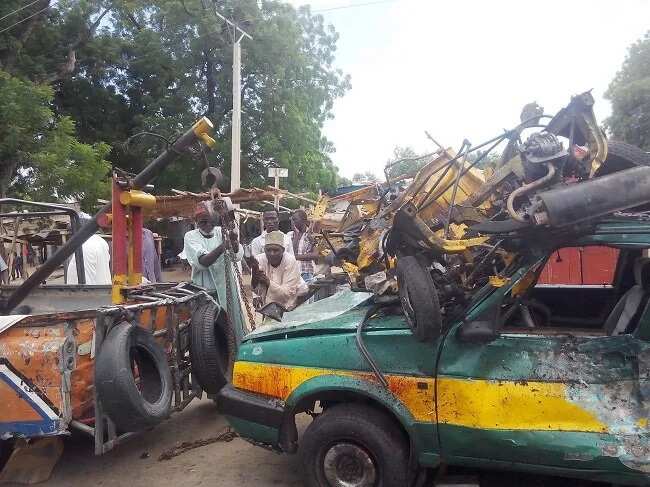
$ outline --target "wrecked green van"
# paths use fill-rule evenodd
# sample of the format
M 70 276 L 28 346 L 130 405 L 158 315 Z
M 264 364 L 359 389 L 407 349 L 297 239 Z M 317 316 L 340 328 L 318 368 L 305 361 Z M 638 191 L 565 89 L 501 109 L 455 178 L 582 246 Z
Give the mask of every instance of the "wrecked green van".
M 650 221 L 639 215 L 615 218 L 568 233 L 544 236 L 545 248 L 533 244 L 492 281 L 473 294 L 460 314 L 446 317 L 442 334 L 424 343 L 415 339 L 397 303 L 361 293 L 343 292 L 286 314 L 283 323 L 251 332 L 240 345 L 231 383 L 220 391 L 216 403 L 238 433 L 258 445 L 301 455 L 306 486 L 409 486 L 420 470 L 447 464 L 483 469 L 504 469 L 632 485 L 650 484 L 650 258 Z M 569 248 L 585 249 L 594 246 L 616 248 L 616 264 L 610 282 L 597 285 L 536 285 L 547 259 Z M 304 411 L 314 418 L 299 440 L 294 417 Z

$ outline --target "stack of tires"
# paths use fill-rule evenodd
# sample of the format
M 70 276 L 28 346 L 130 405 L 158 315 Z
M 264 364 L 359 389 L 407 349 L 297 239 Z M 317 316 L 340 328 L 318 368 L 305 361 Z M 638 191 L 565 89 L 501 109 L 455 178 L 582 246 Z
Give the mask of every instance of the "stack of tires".
M 174 385 L 167 352 L 150 331 L 127 321 L 123 321 L 111 328 L 102 345 L 95 362 L 95 386 L 104 411 L 121 432 L 138 431 L 153 427 L 171 414 Z M 236 351 L 235 335 L 224 311 L 213 301 L 207 300 L 199 303 L 192 314 L 190 330 L 190 351 L 193 377 L 206 393 L 215 394 L 225 385 L 231 373 Z

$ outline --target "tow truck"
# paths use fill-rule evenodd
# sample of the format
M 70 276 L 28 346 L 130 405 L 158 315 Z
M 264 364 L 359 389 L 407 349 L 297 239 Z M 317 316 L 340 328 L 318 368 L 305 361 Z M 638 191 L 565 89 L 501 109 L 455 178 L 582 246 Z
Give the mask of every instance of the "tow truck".
M 116 170 L 113 175 L 112 198 L 88 223 L 81 224 L 77 213 L 66 206 L 8 199 L 0 200 L 0 205 L 12 205 L 19 208 L 36 207 L 38 211 L 20 214 L 26 216 L 69 215 L 73 232 L 72 237 L 21 285 L 0 287 L 0 449 L 0 460 L 6 461 L 0 479 L 21 482 L 33 482 L 46 480 L 62 451 L 61 438 L 75 429 L 93 438 L 95 455 L 105 454 L 130 437 L 159 423 L 204 393 L 217 392 L 210 360 L 226 360 L 233 355 L 234 332 L 222 310 L 204 290 L 186 283 L 142 284 L 142 228 L 144 212 L 156 205 L 156 197 L 144 191 L 149 183 L 180 155 L 200 143 L 210 147 L 215 143 L 209 135 L 213 123 L 203 117 L 176 140 L 158 157 L 133 177 Z M 99 229 L 111 227 L 113 285 L 85 285 L 83 243 Z M 76 259 L 79 285 L 40 284 L 69 258 Z

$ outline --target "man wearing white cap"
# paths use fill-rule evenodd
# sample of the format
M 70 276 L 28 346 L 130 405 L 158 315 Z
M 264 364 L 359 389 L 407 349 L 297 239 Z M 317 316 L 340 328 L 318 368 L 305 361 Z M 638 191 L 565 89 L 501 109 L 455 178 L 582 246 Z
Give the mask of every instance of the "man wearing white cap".
M 308 289 L 300 274 L 300 266 L 293 255 L 285 251 L 285 234 L 280 231 L 273 231 L 266 234 L 265 239 L 264 252 L 255 256 L 259 265 L 259 269 L 253 269 L 252 286 L 262 300 L 262 305 L 274 302 L 279 304 L 288 310 L 292 309 L 296 306 L 299 296 L 306 294 Z

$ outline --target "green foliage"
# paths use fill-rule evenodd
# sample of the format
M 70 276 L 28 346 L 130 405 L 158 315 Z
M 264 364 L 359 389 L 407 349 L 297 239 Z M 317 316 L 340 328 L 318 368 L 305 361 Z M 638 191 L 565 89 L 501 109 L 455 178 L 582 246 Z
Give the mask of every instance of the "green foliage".
M 52 118 L 52 114 L 48 104 L 52 97 L 52 91 L 49 87 L 35 84 L 11 76 L 4 71 L 0 71 L 0 175 L 4 176 L 0 180 L 0 194 L 5 195 L 9 184 L 9 179 L 30 153 L 38 149 L 42 144 L 43 135 L 48 131 Z
M 122 140 L 139 131 L 152 131 L 172 137 L 203 114 L 213 120 L 218 147 L 208 156 L 213 164 L 220 166 L 227 177 L 230 173 L 230 148 L 232 89 L 232 32 L 201 0 L 141 0 L 135 1 L 115 0 L 110 23 L 101 35 L 114 40 L 103 51 L 105 66 L 94 70 L 94 75 L 68 80 L 63 84 L 58 102 L 61 111 L 78 120 L 86 120 L 81 135 L 111 141 Z M 257 0 L 229 0 L 216 2 L 216 8 L 225 15 L 236 20 L 254 39 L 242 39 L 242 185 L 264 186 L 268 184 L 267 167 L 274 166 L 289 168 L 288 188 L 297 191 L 327 190 L 336 186 L 336 170 L 329 157 L 334 148 L 322 135 L 323 124 L 331 115 L 334 100 L 349 88 L 349 80 L 333 67 L 337 33 L 305 7 L 297 11 L 285 3 L 269 1 L 258 4 Z M 185 156 L 157 180 L 158 191 L 169 191 L 172 187 L 198 190 L 203 162 Z M 143 139 L 126 150 L 117 145 L 110 157 L 117 166 L 136 172 L 163 147 L 151 139 Z M 84 98 L 99 109 L 99 116 L 87 115 Z
M 650 150 L 650 31 L 641 39 L 629 48 L 628 55 L 621 69 L 611 83 L 605 95 L 612 102 L 612 115 L 606 120 L 606 125 L 611 134 L 616 138 L 638 146 L 646 150 Z
M 470 153 L 467 158 L 467 161 L 470 163 L 480 160 L 474 167 L 478 169 L 496 168 L 501 158 L 501 154 L 497 152 L 493 151 L 486 154 L 486 151 L 477 150 L 479 151 Z
M 374 183 L 380 181 L 376 174 L 371 171 L 367 171 L 362 173 L 355 173 L 352 178 L 352 182 L 355 184 L 363 184 Z
M 431 154 L 420 155 L 415 152 L 412 147 L 408 147 L 396 146 L 393 151 L 393 156 L 386 162 L 386 170 L 390 178 L 395 178 L 399 176 L 409 174 L 413 175 L 422 167 L 431 160 Z
M 110 181 L 108 177 L 110 170 L 110 163 L 105 159 L 110 151 L 110 146 L 101 142 L 93 145 L 81 143 L 75 137 L 74 123 L 69 117 L 62 117 L 49 135 L 46 145 L 42 150 L 33 156 L 34 166 L 33 170 L 27 178 L 30 182 L 30 194 L 32 198 L 46 201 L 59 200 L 77 200 L 85 210 L 91 211 L 98 198 L 106 198 L 110 193 Z
M 74 137 L 74 122 L 67 117 L 57 118 L 51 109 L 53 92 L 50 87 L 14 77 L 0 70 L 0 193 L 3 197 L 9 194 L 27 199 L 50 201 L 68 201 L 72 199 L 80 201 L 85 209 L 90 209 L 98 197 L 106 197 L 108 192 L 107 174 L 111 166 L 105 159 L 111 147 L 103 143 L 93 145 L 83 144 Z
M 337 176 L 336 182 L 336 186 L 339 187 L 343 187 L 352 185 L 353 183 L 351 179 L 343 176 Z
M 173 139 L 204 114 L 214 122 L 218 147 L 207 156 L 229 176 L 232 91 L 232 31 L 214 15 L 213 7 L 239 23 L 254 39 L 242 39 L 242 185 L 264 186 L 270 183 L 266 175 L 268 166 L 289 167 L 288 188 L 300 192 L 332 189 L 337 183 L 337 172 L 330 158 L 334 146 L 322 135 L 323 122 L 332 117 L 333 102 L 350 88 L 349 79 L 333 66 L 338 34 L 305 6 L 299 10 L 279 1 L 235 0 L 177 0 L 58 0 L 40 0 L 22 13 L 26 16 L 50 4 L 49 9 L 0 36 L 0 68 L 16 80 L 30 80 L 34 87 L 51 90 L 44 99 L 33 96 L 49 120 L 24 124 L 24 133 L 33 137 L 41 150 L 48 141 L 38 136 L 47 124 L 55 147 L 37 157 L 24 157 L 31 151 L 24 148 L 3 157 L 19 162 L 0 171 L 0 187 L 18 194 L 27 189 L 45 196 L 48 183 L 56 186 L 48 193 L 59 198 L 79 196 L 86 201 L 104 189 L 72 186 L 86 183 L 83 174 L 75 178 L 73 167 L 79 167 L 81 172 L 105 171 L 107 161 L 132 173 L 140 170 L 165 147 L 164 141 L 140 136 L 126 147 L 122 144 L 132 135 L 149 130 Z M 173 187 L 197 191 L 204 162 L 200 154 L 182 157 L 156 181 L 157 192 L 167 192 Z M 22 0 L 7 0 L 0 5 L 0 17 L 23 5 Z M 37 182 L 37 163 L 50 169 L 47 182 Z M 66 161 L 56 171 L 55 153 Z M 104 141 L 113 147 L 107 156 L 105 146 L 97 141 Z M 73 125 L 79 142 L 90 146 L 75 145 Z

